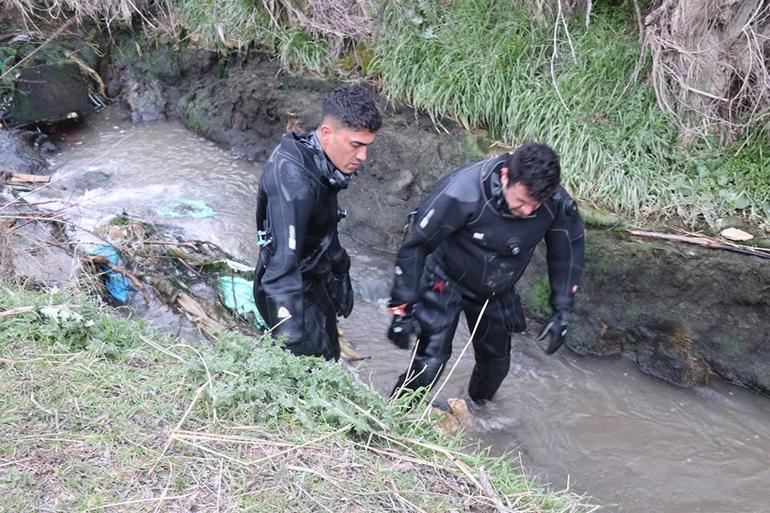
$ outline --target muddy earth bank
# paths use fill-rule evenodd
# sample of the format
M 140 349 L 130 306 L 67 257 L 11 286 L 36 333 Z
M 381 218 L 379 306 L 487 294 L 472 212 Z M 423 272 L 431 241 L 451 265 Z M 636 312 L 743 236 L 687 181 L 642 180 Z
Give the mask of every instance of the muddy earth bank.
M 677 385 L 689 386 L 708 382 L 714 375 L 769 395 L 770 384 L 770 260 L 669 242 L 652 242 L 588 222 L 587 253 L 584 277 L 567 345 L 576 353 L 631 358 L 642 371 Z M 245 159 L 263 162 L 286 130 L 311 130 L 319 120 L 322 100 L 336 83 L 315 78 L 290 76 L 264 56 L 253 54 L 243 58 L 221 58 L 213 53 L 190 48 L 156 47 L 139 52 L 131 39 L 106 51 L 99 70 L 107 87 L 107 96 L 124 103 L 135 123 L 177 117 L 192 131 L 226 147 Z M 429 120 L 405 106 L 379 99 L 386 120 L 366 164 L 340 201 L 349 214 L 340 227 L 351 237 L 381 252 L 394 253 L 400 243 L 406 215 L 442 174 L 467 161 L 491 154 L 485 134 L 466 132 L 447 120 L 439 132 Z M 548 315 L 545 252 L 541 247 L 519 287 L 530 318 L 542 322 Z M 3 156 L 38 165 L 39 156 L 29 153 L 30 145 L 5 143 Z

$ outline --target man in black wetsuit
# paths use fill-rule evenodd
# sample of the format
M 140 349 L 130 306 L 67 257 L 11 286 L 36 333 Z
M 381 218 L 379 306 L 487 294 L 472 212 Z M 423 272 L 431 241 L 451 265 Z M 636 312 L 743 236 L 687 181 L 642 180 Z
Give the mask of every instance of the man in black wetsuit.
M 337 223 L 345 214 L 337 207 L 337 193 L 346 188 L 353 174 L 367 156 L 367 150 L 382 122 L 370 92 L 361 86 L 344 85 L 335 89 L 325 101 L 321 123 L 315 132 L 303 134 L 289 133 L 284 136 L 263 168 L 257 200 L 257 223 L 259 243 L 261 247 L 254 285 L 254 296 L 259 311 L 277 337 L 286 336 L 285 347 L 297 355 L 311 355 L 337 360 L 340 354 L 335 315 L 348 316 L 353 308 L 353 294 L 349 276 L 350 258 L 338 239 Z
M 443 177 L 414 213 L 410 234 L 398 253 L 389 311 L 393 316 L 387 336 L 399 347 L 408 349 L 412 334 L 418 332 L 416 354 L 411 368 L 400 377 L 394 391 L 430 386 L 438 379 L 451 355 L 453 336 L 462 310 L 470 327 L 474 327 L 485 302 L 489 300 L 473 341 L 476 363 L 469 383 L 469 396 L 475 402 L 482 403 L 492 398 L 508 372 L 510 364 L 511 334 L 525 331 L 526 322 L 515 286 L 529 262 L 537 244 L 545 238 L 553 314 L 540 337 L 549 338 L 548 353 L 554 353 L 563 343 L 583 265 L 584 231 L 575 203 L 560 184 L 560 166 L 558 156 L 545 144 L 526 144 L 514 152 L 464 166 Z

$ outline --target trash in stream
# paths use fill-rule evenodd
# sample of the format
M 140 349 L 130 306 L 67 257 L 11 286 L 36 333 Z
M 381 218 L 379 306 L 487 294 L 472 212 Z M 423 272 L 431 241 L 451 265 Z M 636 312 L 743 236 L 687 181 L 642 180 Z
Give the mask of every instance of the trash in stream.
M 220 276 L 217 282 L 218 289 L 223 299 L 225 306 L 241 315 L 253 316 L 253 323 L 258 329 L 263 330 L 267 328 L 266 324 L 259 313 L 253 295 L 253 282 L 236 276 Z
M 134 289 L 128 278 L 122 273 L 117 271 L 113 266 L 123 267 L 123 263 L 119 253 L 115 248 L 109 245 L 104 244 L 90 247 L 87 251 L 90 255 L 104 258 L 109 263 L 97 263 L 97 269 L 104 274 L 105 285 L 111 297 L 121 304 L 125 304 L 129 301 L 131 293 Z
M 189 217 L 198 218 L 213 217 L 216 212 L 202 200 L 192 199 L 187 199 L 156 208 L 157 215 L 161 217 Z

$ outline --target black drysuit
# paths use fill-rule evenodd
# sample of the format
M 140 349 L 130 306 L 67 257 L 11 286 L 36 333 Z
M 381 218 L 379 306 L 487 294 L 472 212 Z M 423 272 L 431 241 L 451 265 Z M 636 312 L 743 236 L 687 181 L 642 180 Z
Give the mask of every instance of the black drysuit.
M 537 244 L 542 240 L 546 241 L 548 270 L 551 289 L 550 303 L 554 310 L 571 311 L 583 265 L 584 231 L 575 203 L 562 187 L 528 217 L 518 217 L 510 214 L 502 192 L 500 173 L 505 155 L 463 166 L 442 178 L 415 212 L 409 236 L 398 252 L 390 304 L 411 304 L 420 329 L 415 360 L 410 370 L 400 377 L 396 390 L 407 380 L 405 388 L 414 389 L 432 384 L 440 375 L 451 354 L 453 338 L 461 310 L 465 313 L 468 326 L 473 329 L 485 301 L 490 299 L 473 341 L 476 362 L 469 385 L 469 396 L 478 402 L 491 399 L 507 374 L 510 366 L 511 334 L 524 331 L 526 323 L 515 286 L 529 262 Z
M 289 133 L 284 136 L 263 168 L 257 199 L 257 224 L 262 244 L 254 284 L 254 296 L 259 311 L 277 337 L 286 336 L 285 347 L 295 354 L 321 356 L 327 359 L 338 359 L 340 354 L 335 314 L 349 315 L 352 305 L 352 292 L 348 274 L 350 259 L 338 240 L 337 223 L 341 216 L 337 204 L 337 192 L 347 186 L 348 177 L 335 168 L 327 159 L 315 135 Z

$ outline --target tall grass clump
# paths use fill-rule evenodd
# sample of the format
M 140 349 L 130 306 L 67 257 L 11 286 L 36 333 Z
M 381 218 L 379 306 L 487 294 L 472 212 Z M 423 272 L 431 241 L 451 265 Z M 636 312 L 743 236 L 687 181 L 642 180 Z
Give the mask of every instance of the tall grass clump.
M 280 64 L 284 69 L 295 72 L 308 71 L 315 74 L 322 74 L 330 68 L 332 63 L 329 58 L 328 45 L 324 39 L 314 37 L 302 28 L 292 27 L 281 31 L 277 52 Z
M 538 140 L 552 145 L 562 157 L 566 184 L 583 199 L 604 205 L 638 219 L 677 216 L 691 222 L 712 221 L 739 208 L 753 218 L 764 216 L 770 180 L 745 179 L 740 174 L 729 175 L 740 194 L 720 195 L 726 172 L 714 159 L 703 163 L 702 158 L 713 153 L 705 143 L 684 149 L 679 143 L 677 131 L 658 107 L 653 90 L 639 80 L 649 72 L 649 62 L 640 59 L 640 49 L 631 10 L 596 8 L 589 29 L 578 20 L 568 22 L 569 36 L 562 25 L 538 24 L 526 6 L 503 1 L 457 0 L 449 5 L 437 0 L 425 0 L 408 8 L 394 3 L 385 8 L 375 63 L 386 92 L 393 98 L 403 98 L 438 121 L 445 116 L 456 120 L 466 128 L 485 127 L 506 146 L 529 140 Z M 745 162 L 750 174 L 767 175 L 763 167 Z
M 280 35 L 280 30 L 271 18 L 269 11 L 265 9 L 263 3 L 249 0 L 171 0 L 168 13 L 177 19 L 175 26 L 179 36 L 205 48 L 224 50 L 231 49 L 244 50 L 250 47 L 254 47 L 270 51 L 276 50 Z
M 157 2 L 153 0 L 90 0 L 85 2 L 78 0 L 4 0 L 0 5 L 0 9 L 4 9 L 22 14 L 29 19 L 36 17 L 54 19 L 63 15 L 71 15 L 77 18 L 103 18 L 111 22 L 117 20 L 129 23 L 133 15 L 151 11 Z

